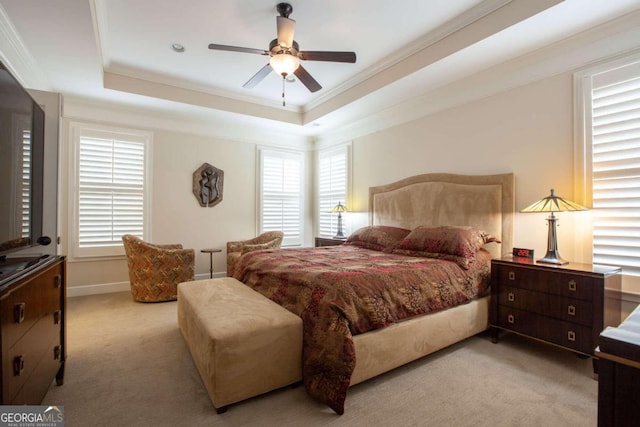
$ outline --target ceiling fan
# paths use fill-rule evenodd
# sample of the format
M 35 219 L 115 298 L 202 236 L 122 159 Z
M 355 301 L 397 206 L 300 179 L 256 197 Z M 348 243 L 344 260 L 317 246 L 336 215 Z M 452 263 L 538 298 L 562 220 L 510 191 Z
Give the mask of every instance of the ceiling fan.
M 294 39 L 294 34 L 296 21 L 288 18 L 293 9 L 289 3 L 279 3 L 276 8 L 280 16 L 277 16 L 277 39 L 272 40 L 269 45 L 269 50 L 248 48 L 215 44 L 209 44 L 208 49 L 238 52 L 251 53 L 270 56 L 269 62 L 244 84 L 244 88 L 253 88 L 260 82 L 273 70 L 283 77 L 283 106 L 284 104 L 284 79 L 293 73 L 310 92 L 316 92 L 323 87 L 316 81 L 300 63 L 300 60 L 356 63 L 356 54 L 352 52 L 318 51 L 300 51 L 299 45 Z

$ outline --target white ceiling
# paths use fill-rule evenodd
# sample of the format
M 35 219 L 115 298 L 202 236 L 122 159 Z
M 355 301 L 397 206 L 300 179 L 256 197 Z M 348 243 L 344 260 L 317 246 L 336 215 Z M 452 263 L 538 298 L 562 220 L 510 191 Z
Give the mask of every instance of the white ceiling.
M 252 90 L 241 86 L 269 60 L 262 55 L 208 50 L 209 43 L 264 49 L 276 35 L 276 0 L 221 1 L 217 0 L 90 0 L 32 1 L 0 0 L 0 31 L 11 36 L 13 45 L 21 46 L 24 63 L 32 62 L 37 71 L 26 76 L 25 67 L 0 51 L 0 57 L 32 88 L 62 92 L 67 99 L 103 102 L 203 117 L 209 120 L 274 129 L 306 135 L 322 133 L 450 83 L 640 9 L 639 0 L 357 0 L 291 1 L 296 28 L 295 37 L 303 50 L 355 51 L 358 59 L 355 64 L 302 61 L 305 68 L 324 88 L 312 94 L 299 82 L 285 83 L 287 107 L 281 105 L 282 79 L 273 72 Z M 173 42 L 185 45 L 185 53 L 176 53 L 170 48 Z

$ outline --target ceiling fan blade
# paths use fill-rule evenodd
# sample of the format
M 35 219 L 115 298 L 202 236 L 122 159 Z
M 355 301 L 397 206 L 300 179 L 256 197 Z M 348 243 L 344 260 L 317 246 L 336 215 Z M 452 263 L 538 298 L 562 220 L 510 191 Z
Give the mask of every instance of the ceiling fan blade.
M 272 70 L 272 68 L 268 62 L 263 68 L 262 68 L 243 85 L 244 88 L 249 88 L 249 89 L 254 87 L 264 79 Z
M 354 63 L 356 62 L 356 56 L 355 52 L 343 52 L 321 51 L 305 51 L 298 53 L 298 57 L 302 60 L 321 61 L 335 62 Z
M 278 44 L 284 47 L 291 48 L 293 44 L 294 38 L 294 34 L 296 21 L 282 16 L 277 16 L 277 34 Z
M 258 49 L 240 47 L 224 45 L 213 44 L 209 44 L 207 48 L 214 50 L 230 51 L 235 52 L 251 53 L 263 55 L 267 55 L 270 53 L 264 50 Z
M 312 93 L 322 89 L 321 85 L 312 77 L 301 64 L 294 72 L 294 74 L 307 88 Z

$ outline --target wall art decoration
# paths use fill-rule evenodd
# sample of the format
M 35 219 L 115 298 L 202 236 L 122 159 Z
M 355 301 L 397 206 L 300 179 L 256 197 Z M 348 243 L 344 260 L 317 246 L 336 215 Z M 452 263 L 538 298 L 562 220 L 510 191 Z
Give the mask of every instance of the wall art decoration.
M 212 207 L 223 201 L 223 193 L 224 171 L 213 166 L 207 163 L 203 163 L 193 174 L 193 193 L 201 207 Z

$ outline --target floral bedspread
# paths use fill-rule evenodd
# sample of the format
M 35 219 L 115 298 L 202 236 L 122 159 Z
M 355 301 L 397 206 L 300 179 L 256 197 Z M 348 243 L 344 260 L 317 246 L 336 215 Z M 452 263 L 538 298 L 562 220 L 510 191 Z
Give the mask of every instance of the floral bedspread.
M 355 363 L 354 335 L 377 329 L 408 318 L 465 303 L 488 293 L 490 278 L 490 254 L 482 249 L 469 270 L 464 270 L 452 261 L 389 254 L 348 245 L 331 247 L 271 250 L 247 253 L 240 258 L 235 273 L 236 278 L 302 318 L 303 322 L 303 380 L 306 390 L 312 397 L 325 403 L 340 415 L 344 412 L 344 403 Z

